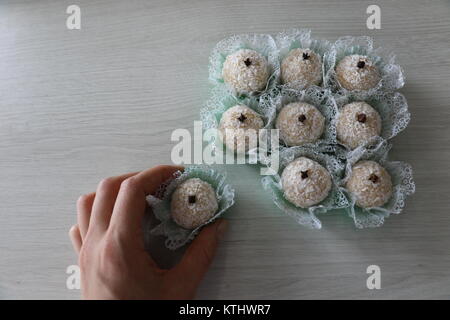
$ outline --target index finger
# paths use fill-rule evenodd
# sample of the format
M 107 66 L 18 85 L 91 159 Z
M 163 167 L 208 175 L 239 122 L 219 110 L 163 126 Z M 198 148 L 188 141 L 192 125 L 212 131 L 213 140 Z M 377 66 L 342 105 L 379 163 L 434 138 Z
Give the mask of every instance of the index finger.
M 171 178 L 173 178 L 175 172 L 184 170 L 184 167 L 180 166 L 164 165 L 160 165 L 143 171 L 132 177 L 136 184 L 144 191 L 145 195 L 153 194 L 162 184 L 166 182 Z
M 121 185 L 112 216 L 110 226 L 124 234 L 128 233 L 138 235 L 143 241 L 142 232 L 142 223 L 145 211 L 146 202 L 145 200 L 146 196 L 153 193 L 165 182 L 172 178 L 175 172 L 183 170 L 185 168 L 178 166 L 161 165 L 141 172 L 136 175 L 125 180 Z

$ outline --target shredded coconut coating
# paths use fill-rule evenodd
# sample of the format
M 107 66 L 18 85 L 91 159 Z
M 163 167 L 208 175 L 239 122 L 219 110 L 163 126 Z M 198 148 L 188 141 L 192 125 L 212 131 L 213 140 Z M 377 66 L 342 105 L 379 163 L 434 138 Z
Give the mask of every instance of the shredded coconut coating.
M 298 48 L 290 51 L 286 57 L 283 60 L 281 64 L 281 81 L 289 87 L 294 88 L 304 88 L 313 85 L 319 85 L 322 80 L 322 61 L 319 55 L 309 49 L 304 49 Z
M 238 153 L 245 153 L 249 148 L 250 138 L 255 139 L 255 143 L 257 143 L 259 129 L 264 128 L 264 122 L 261 116 L 250 108 L 244 105 L 237 105 L 230 108 L 226 111 L 223 114 L 219 124 L 219 129 L 222 134 L 222 139 L 230 150 L 236 151 Z
M 379 70 L 367 56 L 355 55 L 351 55 L 343 58 L 336 67 L 336 74 L 339 84 L 347 90 L 368 90 L 377 86 L 381 78 Z M 358 64 L 363 64 L 363 67 L 358 67 Z
M 353 149 L 369 141 L 372 137 L 379 136 L 381 132 L 382 123 L 381 118 L 378 112 L 368 104 L 365 102 L 354 102 L 345 105 L 339 112 L 336 125 L 337 137 L 340 142 Z
M 350 177 L 346 184 L 346 188 L 355 196 L 357 205 L 364 208 L 379 207 L 383 205 L 388 201 L 392 194 L 392 183 L 391 178 L 387 171 L 380 165 L 377 162 L 364 160 L 357 163 L 352 167 L 352 172 Z
M 300 157 L 292 162 L 282 171 L 281 182 L 285 198 L 297 206 L 303 208 L 309 207 L 319 203 L 327 197 L 331 188 L 332 184 L 331 176 L 327 170 L 317 162 L 305 157 Z
M 323 133 L 325 124 L 325 118 L 315 106 L 302 102 L 294 102 L 288 104 L 282 108 L 276 120 L 275 128 L 279 129 L 280 139 L 288 146 L 300 146 L 309 143 L 314 143 L 320 138 Z
M 224 63 L 222 72 L 224 81 L 235 89 L 238 93 L 249 93 L 261 91 L 265 88 L 269 77 L 269 70 L 266 58 L 254 50 L 246 49 L 241 49 L 232 54 L 228 55 Z
M 213 217 L 213 216 L 218 209 L 218 204 L 214 189 L 210 184 L 198 178 L 192 178 L 185 181 L 177 187 L 172 196 L 171 203 L 171 215 L 173 219 L 177 224 L 186 229 L 193 229 L 198 227 Z

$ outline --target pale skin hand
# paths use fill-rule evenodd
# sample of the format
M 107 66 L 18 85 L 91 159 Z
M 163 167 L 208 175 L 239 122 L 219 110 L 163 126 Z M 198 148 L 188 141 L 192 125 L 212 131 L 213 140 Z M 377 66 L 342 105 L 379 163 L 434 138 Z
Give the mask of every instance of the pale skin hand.
M 192 299 L 213 258 L 218 244 L 226 228 L 226 221 L 221 219 L 205 227 L 190 245 L 180 263 L 170 270 L 160 269 L 145 250 L 142 226 L 146 205 L 145 196 L 154 193 L 158 186 L 173 176 L 174 172 L 183 168 L 171 166 L 158 166 L 148 170 L 105 179 L 98 186 L 96 192 L 81 196 L 77 203 L 78 223 L 71 228 L 69 234 L 75 250 L 78 254 L 81 273 L 81 296 L 86 299 Z

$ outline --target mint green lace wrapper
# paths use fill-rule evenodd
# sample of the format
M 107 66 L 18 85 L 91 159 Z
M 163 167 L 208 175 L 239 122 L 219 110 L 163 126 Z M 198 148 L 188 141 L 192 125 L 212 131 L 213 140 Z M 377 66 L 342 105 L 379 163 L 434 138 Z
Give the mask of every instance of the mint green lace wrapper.
M 373 39 L 367 36 L 355 37 L 346 36 L 340 38 L 331 46 L 330 50 L 325 53 L 323 62 L 324 70 L 324 86 L 329 88 L 335 93 L 335 97 L 340 96 L 352 95 L 357 98 L 364 99 L 368 97 L 381 95 L 386 92 L 394 91 L 404 86 L 405 82 L 405 77 L 402 68 L 396 63 L 394 54 L 382 48 L 373 48 Z M 368 56 L 379 69 L 381 77 L 381 81 L 374 88 L 365 91 L 361 90 L 348 90 L 340 86 L 339 82 L 336 78 L 335 68 L 342 59 L 346 56 L 355 54 Z
M 348 208 L 349 202 L 340 185 L 344 169 L 344 165 L 334 157 L 317 151 L 311 148 L 301 147 L 294 147 L 290 148 L 280 148 L 280 164 L 278 173 L 270 176 L 266 176 L 261 180 L 263 187 L 271 196 L 276 206 L 283 212 L 295 220 L 299 224 L 312 229 L 321 229 L 322 224 L 317 215 L 325 213 L 335 209 Z M 306 157 L 315 161 L 325 167 L 330 174 L 332 179 L 332 187 L 327 197 L 318 204 L 307 208 L 301 208 L 296 206 L 285 198 L 281 183 L 281 173 L 290 162 L 302 156 Z
M 222 87 L 226 89 L 233 95 L 237 95 L 239 94 L 236 91 L 225 83 L 222 74 L 223 65 L 227 56 L 241 49 L 250 49 L 259 53 L 267 59 L 269 70 L 269 78 L 265 89 L 261 93 L 274 87 L 278 84 L 280 69 L 278 57 L 278 53 L 275 42 L 271 35 L 265 34 L 244 34 L 242 35 L 234 35 L 219 42 L 212 51 L 209 60 L 209 79 L 214 85 Z M 244 93 L 239 95 L 253 95 L 255 93 Z
M 383 225 L 385 219 L 392 214 L 398 214 L 404 209 L 406 197 L 415 193 L 415 184 L 413 178 L 411 166 L 407 163 L 398 161 L 388 161 L 388 153 L 392 146 L 385 140 L 379 139 L 376 143 L 367 147 L 362 146 L 348 153 L 344 179 L 340 183 L 350 202 L 350 206 L 346 210 L 348 214 L 354 221 L 356 227 L 362 229 L 362 228 L 377 227 Z M 352 166 L 360 160 L 371 160 L 377 162 L 386 169 L 392 179 L 393 191 L 392 195 L 388 202 L 381 207 L 365 208 L 361 208 L 356 205 L 354 196 L 344 187 L 352 172 Z
M 332 93 L 330 90 L 321 88 L 316 86 L 311 86 L 304 90 L 296 90 L 285 87 L 273 90 L 266 99 L 262 100 L 261 103 L 264 107 L 264 109 L 275 109 L 277 115 L 285 105 L 294 102 L 304 102 L 315 106 L 324 117 L 325 119 L 325 125 L 323 134 L 316 142 L 303 145 L 301 146 L 304 147 L 316 148 L 322 152 L 332 152 L 334 149 L 330 147 L 336 144 L 336 127 L 335 123 L 337 111 L 337 107 Z M 287 147 L 285 143 L 280 139 L 280 145 Z M 275 121 L 273 121 L 273 128 L 275 128 Z
M 217 219 L 224 214 L 226 210 L 234 204 L 234 199 L 235 191 L 230 185 L 226 183 L 226 172 L 222 170 L 203 165 L 185 167 L 184 173 L 179 171 L 175 174 L 175 178 L 162 185 L 155 195 L 149 195 L 146 199 L 155 216 L 161 223 L 149 231 L 153 235 L 159 235 L 167 237 L 165 241 L 165 245 L 169 250 L 174 250 L 186 244 L 195 238 L 201 228 Z M 175 223 L 171 216 L 171 202 L 172 194 L 180 184 L 190 178 L 198 178 L 209 183 L 215 190 L 219 208 L 213 217 L 200 226 L 192 230 L 185 229 Z
M 297 29 L 293 28 L 279 33 L 275 36 L 275 40 L 279 53 L 279 62 L 280 64 L 289 53 L 292 50 L 300 48 L 303 49 L 309 49 L 318 55 L 319 55 L 322 61 L 322 79 L 323 77 L 324 70 L 323 66 L 324 56 L 326 52 L 330 50 L 331 46 L 330 42 L 326 40 L 315 39 L 311 37 L 311 30 L 307 29 Z M 304 89 L 304 84 L 298 83 L 289 86 L 299 90 Z
M 275 118 L 275 110 L 272 105 L 269 104 L 265 101 L 268 99 L 267 94 L 257 97 L 253 96 L 237 97 L 233 95 L 228 91 L 220 87 L 217 87 L 212 90 L 212 94 L 209 100 L 205 104 L 200 113 L 200 117 L 202 121 L 203 130 L 216 129 L 218 134 L 212 138 L 210 142 L 215 153 L 226 149 L 226 147 L 222 140 L 220 139 L 218 130 L 220 121 L 224 112 L 236 105 L 246 105 L 262 117 L 265 126 L 261 129 L 272 129 Z M 263 150 L 260 150 L 261 146 L 247 151 L 245 156 L 254 155 L 255 162 L 253 164 L 257 163 L 257 156 L 259 151 L 267 151 L 270 140 Z M 260 141 L 267 141 L 269 136 L 260 132 Z
M 380 137 L 385 140 L 389 140 L 405 129 L 409 123 L 411 116 L 408 107 L 407 99 L 399 92 L 385 92 L 387 93 L 365 97 L 364 99 L 358 98 L 353 95 L 340 96 L 336 98 L 336 102 L 338 110 L 336 117 L 339 115 L 339 110 L 344 106 L 349 103 L 363 101 L 367 103 L 375 109 L 379 113 L 382 123 Z M 364 145 L 375 143 L 378 137 L 374 137 Z M 340 144 L 349 149 L 347 146 L 338 141 Z

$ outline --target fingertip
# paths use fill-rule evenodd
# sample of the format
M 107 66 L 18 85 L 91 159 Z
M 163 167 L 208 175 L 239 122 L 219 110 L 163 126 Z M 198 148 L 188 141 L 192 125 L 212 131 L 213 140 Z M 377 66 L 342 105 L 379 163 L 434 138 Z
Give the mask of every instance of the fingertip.
M 175 165 L 174 167 L 178 169 L 176 170 L 183 171 L 185 170 L 185 167 L 180 165 Z
M 79 229 L 77 224 L 72 226 L 71 227 L 69 230 L 69 236 L 71 236 L 76 233 Z
M 184 166 L 178 165 L 161 165 L 157 166 L 158 171 L 169 177 L 174 177 L 177 172 L 184 172 L 185 168 Z
M 156 166 L 141 172 L 136 177 L 136 179 L 139 183 L 142 189 L 144 190 L 146 194 L 151 194 L 156 191 L 156 189 L 166 182 L 174 177 L 176 172 L 180 171 L 184 171 L 184 167 L 180 166 L 166 165 L 158 165 Z
M 198 236 L 194 241 L 195 242 L 199 242 L 204 243 L 205 241 L 208 242 L 213 242 L 213 245 L 215 245 L 222 240 L 228 228 L 228 223 L 227 219 L 219 218 L 212 223 L 202 228 Z
M 184 171 L 184 166 L 178 165 L 173 165 L 161 164 L 149 169 L 153 169 L 156 171 L 174 171 L 172 172 L 179 171 Z
M 173 176 L 179 171 L 180 172 L 184 172 L 185 168 L 184 166 L 178 165 L 166 165 L 164 166 L 167 171 L 171 173 L 172 177 Z
M 216 223 L 216 235 L 219 241 L 223 240 L 223 238 L 228 228 L 228 221 L 222 218 L 220 218 Z

